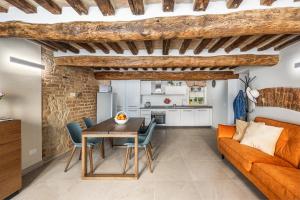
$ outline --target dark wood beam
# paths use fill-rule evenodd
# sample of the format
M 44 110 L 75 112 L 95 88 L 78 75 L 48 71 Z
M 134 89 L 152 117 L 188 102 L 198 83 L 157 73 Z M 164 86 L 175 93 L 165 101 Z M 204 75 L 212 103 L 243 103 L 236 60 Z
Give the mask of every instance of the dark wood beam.
M 85 14 L 87 15 L 88 14 L 88 10 L 82 2 L 81 0 L 66 0 L 69 5 L 80 15 Z
M 129 5 L 131 10 L 134 15 L 143 15 L 144 13 L 144 5 L 143 0 L 128 0 Z
M 277 0 L 260 0 L 260 4 L 263 5 L 270 6 Z
M 286 40 L 292 36 L 293 35 L 286 34 L 288 35 L 283 35 L 268 43 L 259 48 L 258 47 L 258 51 L 261 51 L 266 50 L 275 46 Z
M 201 71 L 206 69 L 208 67 L 201 67 L 200 69 Z
M 194 52 L 194 54 L 198 54 L 202 52 L 208 45 L 212 40 L 213 39 L 203 39 L 198 45 L 195 49 Z
M 214 67 L 210 68 L 210 70 L 215 70 L 219 68 L 220 67 Z
M 129 49 L 133 55 L 137 55 L 138 53 L 138 49 L 133 41 L 126 41 L 126 43 Z
M 92 46 L 86 43 L 76 43 L 77 45 L 83 48 L 89 52 L 91 53 L 95 53 L 96 51 Z
M 167 39 L 169 40 L 163 40 L 163 47 L 162 54 L 164 55 L 168 55 L 169 53 L 169 51 L 171 43 L 171 39 Z
M 111 0 L 94 0 L 96 3 L 98 7 L 104 16 L 113 15 L 115 14 L 115 10 L 110 1 Z
M 99 43 L 93 43 L 95 46 L 101 50 L 106 54 L 110 53 L 109 52 L 109 50 L 104 44 L 97 42 Z
M 75 22 L 52 24 L 33 24 L 22 22 L 4 22 L 0 23 L 0 37 L 15 37 L 40 40 L 52 40 L 68 42 L 82 42 L 115 41 L 126 41 L 131 40 L 137 41 L 150 40 L 179 39 L 234 37 L 238 36 L 249 35 L 294 34 L 300 34 L 300 24 L 298 19 L 300 18 L 300 8 L 278 8 L 262 10 L 250 10 L 218 15 L 185 16 L 158 18 L 146 19 L 137 21 L 121 22 L 123 21 L 113 22 Z
M 220 67 L 219 70 L 224 70 L 228 68 L 227 66 L 223 67 Z
M 50 13 L 55 14 L 61 14 L 62 10 L 54 1 L 50 0 L 34 0 L 35 2 L 50 12 Z
M 8 11 L 8 9 L 4 7 L 0 6 L 0 12 L 3 13 L 7 13 Z
M 117 42 L 107 42 L 107 45 L 113 49 L 117 54 L 123 54 L 124 51 L 121 47 Z
M 209 0 L 194 0 L 193 10 L 196 11 L 205 11 L 209 3 Z
M 28 14 L 32 13 L 36 13 L 37 11 L 36 7 L 34 6 L 30 3 L 25 0 L 5 0 L 5 1 L 21 10 L 26 13 Z
M 300 41 L 300 36 L 295 36 L 295 37 L 283 43 L 278 46 L 277 46 L 273 49 L 277 51 L 283 49 L 295 43 Z
M 55 47 L 51 45 L 46 43 L 47 42 L 35 40 L 29 40 L 31 41 L 48 49 L 49 50 L 53 51 L 57 51 L 59 50 Z
M 192 41 L 192 39 L 185 39 L 182 43 L 180 48 L 179 51 L 180 54 L 184 54 L 188 48 L 190 44 Z
M 213 53 L 215 52 L 220 48 L 227 42 L 232 38 L 230 37 L 223 37 L 225 38 L 220 38 L 208 51 L 209 53 Z
M 279 55 L 259 55 L 246 54 L 242 55 L 237 55 L 215 56 L 204 57 L 196 56 L 72 56 L 58 57 L 54 59 L 57 65 L 69 66 L 92 67 L 105 67 L 136 68 L 169 67 L 169 68 L 176 67 L 182 68 L 201 67 L 207 67 L 240 66 L 272 66 L 278 63 L 279 59 Z
M 57 42 L 51 41 L 43 41 L 41 42 L 47 43 L 47 44 L 52 46 L 56 48 L 60 51 L 65 52 L 67 52 L 67 48 L 63 45 Z
M 277 35 L 265 35 L 261 36 L 256 39 L 250 43 L 243 47 L 241 49 L 242 52 L 250 50 L 260 45 L 261 44 L 274 38 Z
M 175 0 L 162 0 L 163 6 L 163 11 L 166 12 L 173 12 L 174 10 L 174 5 L 175 1 L 174 3 Z
M 230 52 L 236 48 L 237 48 L 246 41 L 253 36 L 241 36 L 239 37 L 232 43 L 225 48 L 225 52 L 229 53 Z
M 153 52 L 153 42 L 150 40 L 145 40 L 144 43 L 146 49 L 148 54 L 152 54 Z
M 132 72 L 126 71 L 128 72 L 95 72 L 95 78 L 98 80 L 136 80 L 134 79 L 143 80 L 219 80 L 236 79 L 240 76 L 230 71 L 226 72 L 172 72 L 167 72 L 135 71 L 130 71 Z
M 234 8 L 238 8 L 240 4 L 241 4 L 243 0 L 226 0 L 226 4 L 227 8 L 231 9 Z
M 76 48 L 70 44 L 62 42 L 55 42 L 55 44 L 62 46 L 69 51 L 70 51 L 77 54 L 80 52 L 79 49 Z

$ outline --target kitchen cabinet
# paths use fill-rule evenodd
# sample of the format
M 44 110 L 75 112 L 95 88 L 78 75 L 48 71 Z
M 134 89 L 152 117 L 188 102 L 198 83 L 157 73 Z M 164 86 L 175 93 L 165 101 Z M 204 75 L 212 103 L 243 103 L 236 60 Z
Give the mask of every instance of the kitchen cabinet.
M 168 95 L 186 95 L 187 93 L 187 87 L 185 86 L 166 86 L 165 89 L 165 94 Z
M 151 121 L 151 110 L 147 109 L 142 109 L 140 112 L 140 116 L 145 118 L 145 125 L 149 125 L 149 124 Z
M 194 122 L 194 126 L 211 126 L 212 124 L 212 114 L 211 109 L 195 109 L 194 112 L 194 118 L 193 116 Z
M 151 81 L 141 81 L 140 87 L 141 95 L 151 95 Z
M 192 109 L 182 109 L 181 112 L 181 125 L 184 126 L 194 126 L 194 110 Z
M 166 116 L 166 125 L 169 126 L 179 126 L 181 123 L 181 114 L 179 109 L 169 109 L 168 111 L 167 109 Z

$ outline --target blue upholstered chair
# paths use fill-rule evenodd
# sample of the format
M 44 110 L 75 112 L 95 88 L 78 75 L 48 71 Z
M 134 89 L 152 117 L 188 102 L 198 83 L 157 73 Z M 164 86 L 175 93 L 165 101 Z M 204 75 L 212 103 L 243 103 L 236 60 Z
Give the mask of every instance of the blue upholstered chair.
M 82 130 L 78 122 L 72 122 L 67 124 L 67 131 L 69 135 L 74 146 L 69 159 L 66 166 L 64 171 L 67 172 L 69 165 L 75 152 L 77 148 L 81 150 L 82 146 L 82 140 L 81 136 L 82 134 Z M 96 145 L 100 145 L 100 149 L 103 149 L 104 147 L 102 140 L 103 139 L 93 138 L 88 138 L 87 143 L 89 150 L 90 167 L 91 173 L 93 170 L 93 150 L 95 146 Z M 102 151 L 103 150 L 99 151 L 102 152 Z M 104 157 L 104 155 L 101 156 Z
M 156 125 L 156 123 L 154 122 L 150 124 L 145 134 L 146 136 L 147 137 L 141 136 L 139 136 L 139 142 L 138 146 L 139 148 L 143 148 L 147 157 L 148 162 L 148 166 L 151 173 L 152 173 L 152 166 L 151 168 L 152 162 L 152 151 L 150 146 L 150 142 Z M 126 173 L 126 170 L 129 157 L 135 144 L 133 139 L 129 139 L 127 143 L 123 144 L 127 146 L 127 149 L 124 162 L 123 173 Z
M 95 125 L 93 120 L 90 118 L 84 118 L 84 122 L 87 128 L 90 128 Z

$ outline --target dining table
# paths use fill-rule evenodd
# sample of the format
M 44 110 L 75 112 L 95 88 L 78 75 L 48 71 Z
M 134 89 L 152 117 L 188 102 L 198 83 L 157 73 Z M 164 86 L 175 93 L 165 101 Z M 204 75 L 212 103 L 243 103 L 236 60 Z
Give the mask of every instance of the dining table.
M 145 125 L 145 118 L 136 117 L 136 118 L 133 117 L 128 119 L 128 121 L 124 124 L 117 124 L 113 118 L 108 119 L 93 126 L 82 131 L 82 172 L 81 177 L 83 180 L 102 179 L 138 179 L 139 175 L 138 158 L 138 135 L 140 128 Z M 119 173 L 94 173 L 94 169 L 90 169 L 88 173 L 87 164 L 87 149 L 88 147 L 87 142 L 87 138 L 134 138 L 134 173 L 123 173 L 121 169 Z

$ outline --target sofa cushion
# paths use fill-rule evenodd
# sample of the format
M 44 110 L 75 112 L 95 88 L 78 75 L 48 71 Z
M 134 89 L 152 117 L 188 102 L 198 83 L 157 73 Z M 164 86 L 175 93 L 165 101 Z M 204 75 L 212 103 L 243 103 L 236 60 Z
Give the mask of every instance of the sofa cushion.
M 283 166 L 288 167 L 293 167 L 291 164 L 284 160 L 278 157 L 269 155 L 261 151 L 251 147 L 244 145 L 243 145 L 236 141 L 232 139 L 226 138 L 221 138 L 219 141 L 219 148 L 224 151 L 235 160 L 240 163 L 240 164 L 245 170 L 250 171 L 253 163 L 266 163 Z
M 236 123 L 236 131 L 233 137 L 234 140 L 241 141 L 249 124 L 250 123 L 242 120 L 238 120 L 237 118 Z
M 290 199 L 288 200 L 296 199 L 300 199 L 300 170 L 296 168 L 292 168 L 273 165 L 272 164 L 260 163 L 255 163 L 252 167 L 251 172 L 257 179 L 272 191 L 279 197 L 282 199 Z
M 275 155 L 291 163 L 294 167 L 299 168 L 300 168 L 300 128 L 285 128 L 278 140 L 276 146 Z
M 279 127 L 283 127 L 284 129 L 276 144 L 275 155 L 280 157 L 285 160 L 289 162 L 294 166 L 300 168 L 300 125 L 294 124 L 289 123 L 261 117 L 258 117 L 254 120 L 257 122 L 263 122 L 267 124 L 268 125 Z

